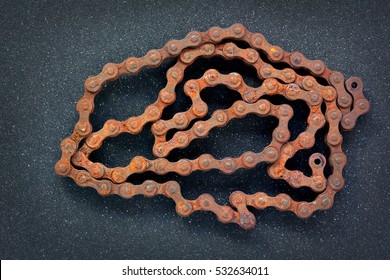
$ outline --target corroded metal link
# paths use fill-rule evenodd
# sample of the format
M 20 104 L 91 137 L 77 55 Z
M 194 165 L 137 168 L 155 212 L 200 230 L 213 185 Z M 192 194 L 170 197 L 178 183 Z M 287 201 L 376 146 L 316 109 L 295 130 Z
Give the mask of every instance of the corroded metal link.
M 339 126 L 345 130 L 350 130 L 355 126 L 357 118 L 369 111 L 370 104 L 363 95 L 363 84 L 359 78 L 353 77 L 344 82 L 344 77 L 340 72 L 332 71 L 321 60 L 309 60 L 300 53 L 290 53 L 267 42 L 262 34 L 249 32 L 242 24 L 235 24 L 227 28 L 213 27 L 205 32 L 191 32 L 182 40 L 171 40 L 161 49 L 151 50 L 141 58 L 131 57 L 119 64 L 107 63 L 99 74 L 86 79 L 84 96 L 79 100 L 76 107 L 80 115 L 72 134 L 61 142 L 62 155 L 55 167 L 56 174 L 71 177 L 79 186 L 95 188 L 100 195 L 118 195 L 127 199 L 139 194 L 148 197 L 163 195 L 175 201 L 177 214 L 185 217 L 196 211 L 211 211 L 224 223 L 236 223 L 246 230 L 252 228 L 256 221 L 248 206 L 260 209 L 275 207 L 281 211 L 291 211 L 301 218 L 308 218 L 315 210 L 326 210 L 332 207 L 335 194 L 344 187 L 343 169 L 348 161 L 341 148 L 342 138 Z M 231 174 L 241 168 L 252 168 L 263 162 L 268 164 L 267 172 L 272 178 L 284 180 L 294 188 L 308 187 L 318 194 L 314 201 L 295 201 L 284 192 L 272 198 L 263 192 L 248 194 L 238 191 L 231 193 L 229 201 L 232 206 L 218 204 L 210 194 L 203 194 L 194 200 L 187 200 L 181 194 L 179 182 L 171 181 L 160 183 L 148 180 L 138 186 L 126 181 L 130 175 L 150 171 L 160 175 L 172 172 L 185 176 L 197 171 L 217 169 L 226 174 Z M 159 93 L 156 101 L 145 108 L 141 115 L 130 117 L 125 121 L 107 120 L 100 130 L 94 132 L 89 119 L 94 109 L 94 98 L 108 81 L 113 81 L 124 75 L 135 75 L 147 67 L 159 67 L 165 59 L 177 57 L 177 63 L 166 72 L 167 83 Z M 224 127 L 232 119 L 246 117 L 249 113 L 264 117 L 272 116 L 279 120 L 278 126 L 273 130 L 271 142 L 261 151 L 247 152 L 236 158 L 215 159 L 211 154 L 204 154 L 195 159 L 181 159 L 174 163 L 164 158 L 172 149 L 189 147 L 192 140 L 206 137 L 213 128 Z M 161 120 L 163 110 L 177 99 L 175 88 L 183 80 L 186 68 L 199 58 L 220 56 L 227 60 L 239 59 L 255 69 L 262 83 L 258 88 L 249 87 L 239 73 L 220 74 L 216 69 L 207 70 L 201 78 L 187 81 L 184 86 L 184 93 L 191 98 L 192 105 L 188 111 L 176 113 L 170 120 Z M 152 132 L 155 137 L 153 152 L 158 158 L 150 159 L 140 156 L 134 157 L 127 166 L 110 168 L 98 162 L 92 162 L 88 156 L 100 147 L 106 138 L 115 137 L 122 133 L 138 134 L 147 123 L 152 123 Z M 229 109 L 215 111 L 208 120 L 198 120 L 189 128 L 190 123 L 207 115 L 208 107 L 199 94 L 204 88 L 223 85 L 239 93 L 243 99 L 235 102 Z M 325 140 L 330 152 L 327 160 L 322 153 L 313 153 L 308 160 L 311 171 L 309 176 L 298 170 L 289 170 L 284 166 L 298 151 L 314 147 L 316 132 L 327 123 L 328 129 Z M 306 130 L 290 141 L 289 121 L 293 115 L 293 107 L 287 104 L 275 105 L 262 97 L 266 95 L 280 95 L 289 100 L 303 100 L 309 108 Z M 324 168 L 327 163 L 332 167 L 332 173 L 327 179 L 324 174 Z M 277 69 L 271 64 L 284 62 L 292 68 Z M 233 41 L 245 41 L 251 48 L 241 49 Z M 307 70 L 310 75 L 302 76 L 294 71 L 300 68 Z M 167 132 L 172 129 L 178 130 L 170 140 L 166 139 Z M 324 86 L 317 82 L 317 77 L 326 80 L 329 84 Z M 268 61 L 262 61 L 260 51 L 267 56 Z M 320 108 L 324 102 L 326 108 L 324 114 Z M 84 145 L 79 145 L 84 138 Z

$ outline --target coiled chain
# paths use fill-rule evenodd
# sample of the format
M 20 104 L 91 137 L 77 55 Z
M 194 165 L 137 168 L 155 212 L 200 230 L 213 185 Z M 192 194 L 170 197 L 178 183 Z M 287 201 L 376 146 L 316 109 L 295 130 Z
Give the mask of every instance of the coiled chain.
M 256 221 L 248 206 L 260 209 L 273 206 L 282 211 L 291 211 L 301 218 L 308 218 L 315 210 L 326 210 L 332 207 L 335 194 L 343 188 L 344 180 L 342 172 L 347 160 L 342 148 L 342 136 L 339 128 L 349 131 L 353 128 L 359 116 L 368 112 L 370 104 L 363 95 L 363 83 L 358 77 L 352 77 L 345 81 L 342 73 L 330 70 L 321 60 L 309 60 L 299 52 L 290 53 L 267 42 L 262 34 L 249 32 L 242 24 L 235 24 L 228 28 L 213 27 L 206 32 L 190 32 L 183 40 L 170 40 L 162 49 L 150 51 L 141 58 L 131 57 L 119 64 L 109 63 L 104 66 L 101 73 L 86 80 L 84 96 L 77 103 L 79 118 L 72 134 L 61 142 L 62 158 L 56 163 L 55 170 L 58 175 L 71 177 L 79 186 L 95 188 L 100 195 L 104 196 L 116 194 L 126 199 L 141 194 L 147 197 L 162 195 L 175 200 L 177 213 L 184 217 L 196 211 L 212 211 L 222 223 L 236 223 L 245 229 L 251 229 Z M 151 171 L 161 175 L 171 172 L 186 176 L 197 170 L 205 171 L 217 169 L 226 174 L 231 174 L 240 168 L 253 168 L 262 161 L 268 164 L 267 172 L 273 179 L 283 179 L 294 188 L 309 187 L 319 195 L 312 202 L 296 201 L 283 192 L 273 198 L 262 192 L 247 194 L 240 191 L 233 192 L 229 199 L 231 206 L 219 205 L 210 194 L 203 194 L 194 200 L 187 200 L 181 194 L 180 185 L 175 181 L 160 183 L 148 179 L 138 186 L 126 181 L 131 174 Z M 159 93 L 156 102 L 146 107 L 141 115 L 131 117 L 124 121 L 108 120 L 99 131 L 93 132 L 89 119 L 94 107 L 94 98 L 108 81 L 113 81 L 124 75 L 135 75 L 147 67 L 158 67 L 165 59 L 177 57 L 177 63 L 166 72 L 167 84 Z M 171 162 L 164 158 L 174 149 L 187 147 L 194 139 L 205 137 L 214 127 L 222 127 L 235 118 L 241 118 L 249 114 L 254 114 L 260 117 L 272 116 L 278 119 L 278 125 L 273 131 L 271 143 L 260 152 L 247 152 L 236 158 L 215 159 L 211 154 L 204 154 L 195 159 L 182 159 L 176 162 Z M 201 78 L 187 81 L 184 86 L 184 92 L 192 101 L 192 105 L 187 111 L 177 113 L 169 120 L 161 120 L 163 110 L 176 100 L 175 88 L 182 81 L 186 68 L 199 58 L 219 56 L 225 59 L 239 59 L 255 69 L 262 84 L 256 88 L 247 85 L 239 73 L 222 74 L 213 69 L 207 70 Z M 91 161 L 88 155 L 100 148 L 106 137 L 115 137 L 122 133 L 139 134 L 147 122 L 152 124 L 152 132 L 155 137 L 153 152 L 157 159 L 150 159 L 140 156 L 134 157 L 126 167 L 109 168 L 101 163 Z M 312 148 L 315 143 L 315 133 L 327 123 L 329 128 L 325 140 L 330 152 L 328 160 L 333 172 L 326 179 L 323 172 L 327 159 L 320 153 L 313 153 L 308 160 L 313 175 L 307 176 L 298 170 L 290 170 L 285 167 L 287 160 L 293 157 L 299 150 Z M 223 85 L 239 93 L 242 98 L 227 109 L 214 111 L 210 119 L 197 121 L 189 128 L 191 121 L 207 116 L 208 107 L 199 94 L 204 88 Z M 280 95 L 289 100 L 303 100 L 310 109 L 306 128 L 295 140 L 290 140 L 289 121 L 293 115 L 293 108 L 288 104 L 276 105 L 261 97 L 266 95 Z M 271 63 L 285 63 L 292 67 L 279 70 L 261 59 L 259 52 L 263 52 Z M 251 48 L 243 49 L 237 46 L 233 41 L 245 41 Z M 301 68 L 309 71 L 312 75 L 302 76 L 293 70 Z M 170 140 L 166 140 L 167 132 L 172 129 L 178 130 Z M 315 77 L 327 80 L 328 86 L 320 85 Z M 325 115 L 320 108 L 324 102 L 326 107 Z M 84 145 L 79 144 L 85 138 Z

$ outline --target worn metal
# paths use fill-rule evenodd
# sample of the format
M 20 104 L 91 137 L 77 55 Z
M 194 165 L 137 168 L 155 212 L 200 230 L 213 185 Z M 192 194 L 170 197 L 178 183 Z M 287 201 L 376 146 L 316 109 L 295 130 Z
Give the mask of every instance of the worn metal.
M 141 58 L 131 57 L 119 64 L 109 63 L 104 66 L 102 72 L 86 80 L 84 96 L 77 103 L 79 118 L 72 134 L 61 142 L 62 156 L 54 168 L 58 175 L 71 177 L 79 186 L 95 188 L 101 196 L 116 194 L 126 199 L 141 194 L 145 196 L 163 195 L 175 200 L 177 213 L 184 217 L 196 211 L 212 211 L 222 223 L 236 223 L 245 229 L 251 229 L 256 221 L 248 206 L 260 209 L 273 206 L 282 211 L 291 211 L 301 218 L 308 218 L 315 210 L 326 210 L 332 207 L 335 194 L 344 187 L 343 169 L 348 161 L 342 149 L 342 136 L 339 129 L 352 130 L 359 116 L 368 112 L 371 105 L 363 95 L 363 84 L 359 78 L 353 77 L 346 80 L 340 72 L 332 71 L 321 60 L 309 60 L 299 52 L 290 53 L 267 42 L 262 34 L 249 32 L 242 24 L 235 24 L 228 28 L 213 27 L 205 32 L 190 32 L 183 40 L 170 40 L 162 49 L 150 51 Z M 230 174 L 241 168 L 252 168 L 263 162 L 268 164 L 268 175 L 275 179 L 284 179 L 292 188 L 308 187 L 318 194 L 314 201 L 294 201 L 289 195 L 281 193 L 273 198 L 262 192 L 248 194 L 238 191 L 231 193 L 229 201 L 232 206 L 219 205 L 210 194 L 203 194 L 194 200 L 186 200 L 181 194 L 179 182 L 173 181 L 161 183 L 149 180 L 137 186 L 126 180 L 131 174 L 151 171 L 161 175 L 171 172 L 186 176 L 197 170 L 204 171 L 217 169 L 226 174 Z M 94 98 L 108 81 L 113 81 L 124 75 L 135 75 L 147 67 L 158 67 L 166 59 L 176 57 L 178 62 L 166 72 L 167 84 L 158 94 L 157 100 L 146 108 L 141 115 L 131 117 L 124 121 L 108 120 L 99 131 L 93 132 L 89 118 L 94 108 Z M 241 118 L 249 114 L 254 114 L 260 117 L 271 116 L 277 118 L 279 122 L 272 135 L 272 142 L 260 152 L 246 152 L 237 158 L 216 159 L 211 154 L 204 154 L 193 160 L 187 159 L 171 162 L 164 158 L 174 149 L 187 147 L 194 139 L 205 137 L 214 127 L 222 127 L 235 118 Z M 184 86 L 185 94 L 191 98 L 192 106 L 187 111 L 178 113 L 170 120 L 161 120 L 163 110 L 176 100 L 175 86 L 182 81 L 186 68 L 199 58 L 218 56 L 228 59 L 239 59 L 255 69 L 262 84 L 256 88 L 247 85 L 239 73 L 222 74 L 213 69 L 207 70 L 201 78 L 187 81 Z M 138 134 L 147 123 L 153 123 L 151 130 L 155 137 L 153 152 L 157 159 L 150 159 L 140 156 L 134 157 L 126 167 L 110 168 L 100 163 L 91 161 L 88 156 L 100 147 L 107 137 L 115 137 L 122 133 Z M 216 110 L 209 119 L 197 121 L 189 128 L 191 121 L 205 117 L 209 109 L 200 96 L 202 89 L 217 85 L 224 85 L 240 94 L 242 98 L 226 110 Z M 288 170 L 285 165 L 299 150 L 312 148 L 315 143 L 315 133 L 327 123 L 328 129 L 325 140 L 330 152 L 327 160 L 320 152 L 312 154 L 308 160 L 313 175 L 307 176 L 298 170 Z M 291 141 L 288 123 L 293 115 L 293 108 L 288 104 L 276 105 L 261 97 L 267 95 L 281 95 L 290 100 L 303 100 L 310 110 L 305 131 Z M 327 179 L 323 171 L 327 161 L 333 171 Z M 273 63 L 284 63 L 292 67 L 279 70 L 273 67 Z M 238 40 L 249 44 L 250 48 L 243 49 L 235 45 Z M 166 140 L 167 132 L 172 129 L 178 130 L 170 140 Z M 310 75 L 302 76 L 292 69 L 305 69 Z M 326 86 L 317 82 L 317 77 L 328 82 Z M 323 102 L 327 108 L 324 115 L 320 108 Z M 260 52 L 266 55 L 268 62 L 261 60 Z

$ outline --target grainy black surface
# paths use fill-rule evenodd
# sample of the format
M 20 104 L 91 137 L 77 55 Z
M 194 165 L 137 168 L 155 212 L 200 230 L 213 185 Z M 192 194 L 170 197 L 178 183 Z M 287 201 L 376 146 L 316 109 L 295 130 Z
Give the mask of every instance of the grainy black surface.
M 389 216 L 390 195 L 389 178 L 389 94 L 390 90 L 389 67 L 389 27 L 390 1 L 293 1 L 287 5 L 284 1 L 129 1 L 88 1 L 88 5 L 75 1 L 49 1 L 45 2 L 1 1 L 0 32 L 1 93 L 0 146 L 2 152 L 0 178 L 0 259 L 271 259 L 390 259 Z M 100 198 L 93 189 L 83 189 L 67 178 L 60 178 L 54 174 L 54 164 L 60 158 L 59 141 L 70 134 L 77 119 L 75 103 L 82 96 L 84 80 L 90 75 L 97 74 L 105 63 L 122 61 L 129 56 L 142 56 L 150 49 L 159 48 L 172 38 L 181 39 L 191 30 L 205 31 L 213 25 L 227 27 L 236 22 L 242 22 L 249 30 L 263 33 L 269 41 L 289 51 L 299 51 L 309 58 L 322 60 L 332 69 L 336 69 L 348 76 L 360 76 L 364 83 L 364 92 L 371 102 L 372 111 L 359 120 L 353 132 L 345 133 L 343 146 L 349 160 L 345 170 L 346 188 L 336 196 L 335 206 L 331 211 L 315 213 L 309 220 L 301 220 L 290 213 L 281 213 L 273 209 L 255 211 L 257 226 L 247 233 L 234 224 L 223 225 L 210 213 L 196 213 L 185 219 L 177 217 L 172 201 L 162 197 L 150 199 L 139 197 L 127 201 L 117 197 Z M 109 118 L 123 119 L 141 113 L 145 105 L 153 101 L 165 82 L 164 72 L 173 62 L 169 62 L 158 69 L 144 71 L 141 75 L 110 84 L 99 96 L 92 120 L 96 128 Z M 275 120 L 250 117 L 234 122 L 226 128 L 213 131 L 209 138 L 196 141 L 187 149 L 173 153 L 171 159 L 186 156 L 191 158 L 208 151 L 217 157 L 236 156 L 246 150 L 261 150 L 269 140 Z M 185 197 L 194 198 L 205 191 L 215 195 L 219 202 L 226 202 L 230 192 L 237 189 L 248 192 L 265 191 L 271 194 L 287 191 L 297 199 L 311 197 L 311 193 L 291 191 L 282 181 L 272 181 L 265 172 L 265 165 L 253 169 L 241 171 L 231 176 L 225 176 L 215 172 L 193 174 L 186 178 L 179 178 Z M 103 149 L 92 157 L 112 166 L 127 164 L 131 156 L 140 154 L 151 157 L 152 135 L 147 129 L 138 136 L 125 136 L 105 142 Z M 191 68 L 186 78 L 199 77 L 203 70 L 215 65 L 224 72 L 237 71 L 243 74 L 248 83 L 259 84 L 241 63 L 232 63 L 223 68 L 219 59 L 211 62 L 203 60 Z M 228 107 L 238 95 L 219 87 L 201 94 L 216 108 Z M 303 112 L 294 118 L 292 128 L 299 133 L 300 123 L 305 120 L 305 106 L 295 103 Z M 166 118 L 189 104 L 182 96 L 180 103 L 163 114 Z M 292 164 L 305 165 L 309 153 L 304 153 Z M 136 176 L 132 182 L 141 182 L 146 176 Z

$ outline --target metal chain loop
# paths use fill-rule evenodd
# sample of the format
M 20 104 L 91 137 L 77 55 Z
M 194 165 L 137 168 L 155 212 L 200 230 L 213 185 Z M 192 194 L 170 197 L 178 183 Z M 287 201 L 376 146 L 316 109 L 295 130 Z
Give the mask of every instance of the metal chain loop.
M 86 79 L 84 96 L 77 103 L 79 118 L 72 134 L 61 142 L 62 158 L 56 163 L 55 170 L 58 175 L 71 177 L 79 186 L 95 188 L 100 195 L 104 196 L 116 194 L 126 199 L 141 194 L 147 197 L 163 195 L 173 199 L 176 204 L 176 212 L 185 218 L 195 211 L 212 211 L 222 223 L 236 223 L 245 229 L 251 229 L 255 224 L 255 216 L 247 209 L 248 205 L 258 209 L 274 207 L 281 211 L 291 211 L 301 218 L 308 218 L 314 211 L 330 209 L 334 202 L 334 195 L 344 187 L 343 169 L 347 161 L 346 156 L 342 150 L 342 136 L 339 128 L 349 131 L 355 126 L 357 118 L 369 111 L 370 104 L 363 95 L 363 83 L 358 77 L 352 77 L 345 81 L 342 73 L 330 70 L 321 60 L 310 60 L 297 52 L 291 53 L 269 43 L 262 34 L 249 32 L 242 24 L 235 24 L 228 28 L 213 27 L 205 32 L 191 32 L 182 40 L 170 40 L 162 49 L 150 51 L 141 58 L 131 57 L 119 64 L 107 63 L 99 74 Z M 186 176 L 197 170 L 204 171 L 217 169 L 226 174 L 231 174 L 241 168 L 253 168 L 261 162 L 267 162 L 269 176 L 275 179 L 284 179 L 292 188 L 308 187 L 318 194 L 313 202 L 295 201 L 285 193 L 272 197 L 262 192 L 251 194 L 236 191 L 231 194 L 229 200 L 232 207 L 219 205 L 210 194 L 203 194 L 194 200 L 187 200 L 181 194 L 179 182 L 171 181 L 160 183 L 148 180 L 138 186 L 126 181 L 131 174 L 151 171 L 161 175 L 171 172 Z M 94 98 L 108 81 L 113 81 L 124 75 L 135 75 L 147 67 L 159 67 L 165 59 L 176 57 L 178 62 L 167 71 L 167 84 L 158 94 L 157 101 L 146 107 L 143 114 L 131 117 L 124 121 L 108 120 L 99 131 L 94 132 L 89 118 L 94 108 Z M 186 148 L 194 139 L 206 137 L 213 128 L 226 126 L 232 119 L 244 117 L 249 114 L 254 114 L 260 117 L 271 116 L 278 119 L 278 125 L 273 131 L 271 143 L 261 151 L 246 152 L 237 158 L 215 159 L 212 155 L 204 154 L 193 160 L 183 159 L 171 163 L 165 158 L 172 150 Z M 255 69 L 262 84 L 256 88 L 247 85 L 239 73 L 222 74 L 214 69 L 208 69 L 200 79 L 186 81 L 183 92 L 193 101 L 188 111 L 177 113 L 169 120 L 161 120 L 163 110 L 176 100 L 175 88 L 182 81 L 186 68 L 199 58 L 219 56 L 225 59 L 239 59 Z M 115 137 L 122 133 L 139 134 L 147 122 L 152 124 L 152 132 L 155 137 L 153 152 L 157 159 L 150 159 L 140 156 L 134 157 L 126 167 L 110 168 L 100 163 L 90 161 L 89 154 L 100 148 L 106 137 Z M 329 127 L 325 141 L 331 152 L 328 160 L 333 172 L 327 179 L 323 172 L 327 159 L 320 153 L 313 153 L 308 160 L 313 175 L 307 176 L 298 170 L 289 170 L 285 167 L 287 160 L 293 157 L 299 150 L 312 148 L 315 143 L 315 133 L 327 123 Z M 214 111 L 210 119 L 197 121 L 189 128 L 191 122 L 207 115 L 208 107 L 199 94 L 204 88 L 223 85 L 239 93 L 242 98 L 227 109 Z M 268 95 L 280 95 L 289 100 L 303 100 L 310 110 L 306 130 L 291 141 L 288 124 L 293 115 L 293 108 L 287 104 L 275 105 L 262 97 Z M 292 67 L 280 70 L 273 67 L 271 63 L 284 63 Z M 312 75 L 302 76 L 293 70 L 301 68 L 309 71 Z M 235 45 L 238 40 L 249 44 L 251 48 L 243 49 Z M 166 140 L 167 132 L 173 129 L 178 130 L 170 140 Z M 319 84 L 316 77 L 327 81 L 327 86 Z M 261 60 L 260 53 L 265 54 L 270 63 Z M 320 109 L 323 103 L 327 109 L 324 115 Z M 84 138 L 84 144 L 79 146 Z

